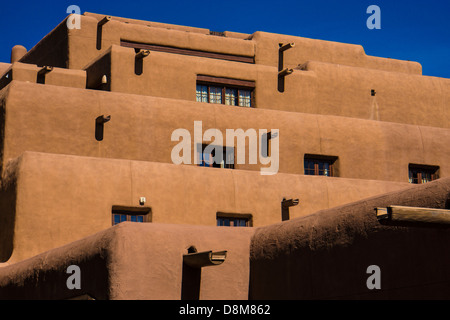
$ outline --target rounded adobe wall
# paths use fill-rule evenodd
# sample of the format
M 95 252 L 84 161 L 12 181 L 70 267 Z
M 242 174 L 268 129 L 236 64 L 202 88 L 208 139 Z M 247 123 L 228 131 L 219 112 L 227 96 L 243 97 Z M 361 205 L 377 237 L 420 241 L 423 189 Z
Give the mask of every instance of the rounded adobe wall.
M 377 220 L 374 208 L 395 205 L 449 209 L 450 201 L 450 179 L 446 178 L 428 184 L 374 197 L 350 204 L 318 212 L 312 215 L 269 226 L 258 228 L 252 240 L 251 257 L 251 299 L 427 299 L 442 299 L 448 295 L 449 268 L 450 264 L 448 244 L 449 238 L 448 229 L 408 227 L 393 227 L 381 225 Z M 369 290 L 365 283 L 370 275 L 366 271 L 370 265 L 378 265 L 381 270 L 381 290 Z
M 157 224 L 138 224 L 125 222 L 78 240 L 18 262 L 0 268 L 0 298 L 16 300 L 17 299 L 67 299 L 87 294 L 95 299 L 128 300 L 179 300 L 181 296 L 183 277 L 183 255 L 187 254 L 189 246 L 195 246 L 199 252 L 227 250 L 226 260 L 220 265 L 201 268 L 200 300 L 244 300 L 248 298 L 250 240 L 254 230 L 250 228 L 216 228 L 197 226 Z M 81 290 L 68 290 L 66 282 L 70 275 L 66 270 L 71 265 L 79 266 L 81 274 Z

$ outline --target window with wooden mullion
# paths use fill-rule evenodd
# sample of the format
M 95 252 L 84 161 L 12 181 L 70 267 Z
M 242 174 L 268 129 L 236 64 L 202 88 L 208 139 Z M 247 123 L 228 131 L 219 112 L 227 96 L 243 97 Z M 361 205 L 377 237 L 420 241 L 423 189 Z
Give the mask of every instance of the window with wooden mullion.
M 119 223 L 127 221 L 132 222 L 138 222 L 142 223 L 147 222 L 146 216 L 144 215 L 140 215 L 121 213 L 113 213 L 112 217 L 112 221 L 113 225 L 115 225 Z
M 222 218 L 217 218 L 217 226 L 239 227 L 247 227 L 249 226 L 249 222 L 247 218 L 230 218 L 220 217 Z
M 326 160 L 310 158 L 305 158 L 304 161 L 304 169 L 305 175 L 313 175 L 330 176 L 334 176 L 333 167 L 333 161 L 331 160 Z
M 251 89 L 247 89 L 230 86 L 224 86 L 218 85 L 197 83 L 197 93 L 196 102 L 206 102 L 216 104 L 221 104 L 233 106 L 252 107 L 253 103 L 253 92 Z
M 439 178 L 438 173 L 439 167 L 435 166 L 413 165 L 409 165 L 409 182 L 415 184 L 421 184 L 429 182 L 435 180 Z

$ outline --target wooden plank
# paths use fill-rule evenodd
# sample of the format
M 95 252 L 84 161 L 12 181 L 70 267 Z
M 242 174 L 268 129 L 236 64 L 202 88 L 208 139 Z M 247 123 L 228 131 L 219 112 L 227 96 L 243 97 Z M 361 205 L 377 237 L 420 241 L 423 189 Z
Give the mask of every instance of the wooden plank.
M 217 77 L 204 75 L 197 75 L 197 82 L 208 84 L 216 84 L 233 86 L 243 88 L 247 88 L 251 89 L 255 88 L 255 81 L 245 80 L 234 79 L 221 77 Z
M 243 56 L 228 54 L 197 50 L 166 46 L 151 44 L 133 42 L 129 41 L 121 40 L 121 46 L 133 48 L 138 49 L 143 49 L 162 52 L 194 56 L 225 60 L 246 63 L 255 64 L 254 57 Z
M 432 224 L 445 225 L 450 225 L 450 210 L 446 209 L 423 208 L 419 207 L 393 206 L 389 206 L 386 208 L 376 208 L 377 218 L 380 220 L 388 220 L 397 223 L 417 224 L 426 225 Z
M 377 218 L 378 220 L 382 220 L 389 219 L 389 216 L 387 208 L 376 208 L 376 212 Z

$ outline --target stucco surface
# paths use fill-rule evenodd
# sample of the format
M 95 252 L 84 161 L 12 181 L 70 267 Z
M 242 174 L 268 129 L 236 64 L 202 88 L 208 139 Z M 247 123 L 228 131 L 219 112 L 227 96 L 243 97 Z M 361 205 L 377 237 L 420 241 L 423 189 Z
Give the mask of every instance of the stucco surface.
M 0 62 L 0 75 L 1 75 L 11 67 L 11 64 L 7 63 Z
M 440 166 L 440 176 L 445 177 L 449 175 L 448 160 L 450 153 L 450 133 L 448 129 L 342 117 L 234 107 L 171 99 L 70 88 L 13 81 L 5 90 L 5 97 L 2 104 L 5 114 L 2 125 L 4 129 L 3 164 L 27 151 L 55 153 L 96 157 L 172 163 L 171 152 L 180 141 L 172 141 L 172 133 L 178 129 L 187 129 L 190 135 L 191 163 L 197 155 L 194 151 L 194 121 L 202 121 L 203 134 L 209 128 L 219 129 L 225 139 L 227 129 L 249 129 L 262 130 L 279 129 L 279 173 L 304 174 L 303 162 L 304 154 L 315 154 L 339 157 L 339 176 L 344 178 L 408 182 L 408 164 L 413 163 Z M 95 119 L 102 115 L 110 115 L 112 120 L 105 124 L 103 141 L 95 140 Z M 236 164 L 236 169 L 259 171 L 263 164 L 250 164 L 247 160 L 246 164 Z
M 62 56 L 69 56 L 67 63 L 69 68 L 82 68 L 104 50 L 108 49 L 112 45 L 120 45 L 120 40 L 148 43 L 195 50 L 215 52 L 247 56 L 255 56 L 256 63 L 277 67 L 279 43 L 296 42 L 296 49 L 286 54 L 285 62 L 287 66 L 302 64 L 311 60 L 404 73 L 421 74 L 422 69 L 420 64 L 416 62 L 404 61 L 375 57 L 366 55 L 362 46 L 335 42 L 312 39 L 296 36 L 275 34 L 262 31 L 257 31 L 250 36 L 235 35 L 231 37 L 214 36 L 209 34 L 210 30 L 203 28 L 196 28 L 114 17 L 109 22 L 102 26 L 101 49 L 97 53 L 97 24 L 105 15 L 87 13 L 80 17 L 82 28 L 78 29 L 64 30 L 65 21 L 38 44 L 31 54 L 24 61 L 31 63 L 36 60 L 43 59 L 38 55 L 44 56 L 43 52 L 47 52 L 46 60 L 51 59 L 63 63 Z M 49 38 L 58 45 L 50 49 L 47 45 Z M 60 52 L 59 57 L 47 53 Z
M 423 76 L 421 63 L 367 56 L 362 46 L 257 31 L 250 35 L 228 31 L 218 34 L 206 29 L 114 17 L 99 28 L 103 14 L 86 13 L 80 17 L 81 29 L 67 29 L 66 19 L 14 64 L 0 63 L 0 76 L 10 69 L 9 75 L 0 78 L 0 299 L 63 299 L 88 294 L 97 299 L 180 299 L 183 279 L 182 260 L 191 245 L 199 251 L 228 251 L 227 261 L 220 266 L 203 268 L 200 299 L 441 299 L 450 296 L 449 234 L 447 228 L 389 226 L 378 223 L 374 208 L 395 205 L 450 209 L 450 79 Z M 195 164 L 194 122 L 202 120 L 202 134 L 209 128 L 225 137 L 227 129 L 279 130 L 279 164 L 274 175 L 260 175 L 261 164 L 237 163 L 234 170 L 200 167 Z M 197 75 L 254 81 L 253 109 L 196 102 Z M 304 176 L 304 158 L 306 154 L 337 157 L 334 168 L 337 177 Z M 136 50 L 121 45 L 121 40 L 194 51 L 201 56 L 152 51 L 142 62 L 143 74 L 136 74 Z M 113 206 L 151 209 L 151 223 L 122 223 L 112 227 Z M 440 179 L 420 186 L 408 184 L 408 164 L 437 165 Z M 171 152 L 178 143 L 171 136 L 178 128 L 189 131 L 190 164 L 174 166 Z M 251 228 L 216 227 L 218 213 L 251 215 Z M 278 92 L 279 47 L 285 42 L 296 45 L 283 53 L 283 67 L 294 69 L 285 79 L 285 92 Z M 73 291 L 66 289 L 67 267 L 73 264 L 82 267 L 82 290 Z M 367 266 L 378 265 L 382 273 L 382 290 L 371 291 L 366 287 Z M 282 222 L 281 203 L 283 199 L 299 199 L 299 205 L 290 208 L 290 221 Z M 218 59 L 211 52 L 254 59 L 255 64 Z M 104 124 L 103 141 L 96 136 L 97 121 L 100 117 L 111 119 Z M 42 66 L 54 67 L 43 80 L 38 74 Z M 236 146 L 234 142 L 216 140 L 217 145 Z M 208 145 L 208 139 L 197 140 Z
M 300 205 L 290 208 L 290 217 L 294 218 L 363 198 L 409 187 L 409 183 L 392 183 L 381 181 L 319 177 L 285 174 L 264 177 L 257 172 L 241 170 L 229 170 L 170 164 L 27 152 L 7 167 L 8 176 L 4 177 L 13 183 L 6 184 L 2 194 L 15 196 L 13 205 L 4 197 L 2 217 L 15 216 L 15 223 L 6 225 L 2 247 L 3 262 L 17 262 L 45 251 L 88 236 L 93 233 L 109 228 L 112 223 L 112 206 L 140 207 L 139 198 L 146 197 L 145 206 L 151 208 L 152 222 L 160 223 L 216 226 L 216 213 L 252 214 L 253 227 L 281 222 L 281 199 L 300 198 Z
M 221 266 L 204 268 L 202 272 L 201 299 L 306 299 L 441 299 L 448 296 L 449 288 L 448 230 L 439 228 L 392 227 L 379 224 L 375 216 L 374 208 L 391 204 L 440 208 L 449 208 L 450 179 L 442 179 L 422 186 L 415 186 L 385 195 L 374 197 L 286 222 L 258 228 L 223 228 L 183 225 L 123 223 L 85 238 L 17 263 L 0 268 L 0 297 L 11 299 L 63 299 L 85 294 L 98 299 L 179 299 L 182 279 L 182 257 L 190 246 L 195 246 L 199 251 L 214 250 L 228 250 L 227 260 Z M 82 290 L 69 291 L 66 286 L 66 268 L 73 264 L 81 267 Z M 366 286 L 367 275 L 366 268 L 371 265 L 378 265 L 381 270 L 381 290 L 369 290 Z
M 190 246 L 195 246 L 199 252 L 212 250 L 216 251 L 227 250 L 227 257 L 223 265 L 203 268 L 200 289 L 200 299 L 239 300 L 248 299 L 250 237 L 253 233 L 253 228 L 222 228 L 180 225 L 150 224 L 140 224 L 125 222 L 80 240 L 41 254 L 21 262 L 0 268 L 0 299 L 66 299 L 87 294 L 95 299 L 134 300 L 148 299 L 161 300 L 177 300 L 181 298 L 182 271 L 183 256 Z M 67 290 L 66 282 L 70 275 L 65 272 L 70 265 L 80 266 L 81 276 L 81 289 Z
M 450 236 L 447 228 L 392 226 L 381 225 L 376 219 L 375 208 L 396 205 L 450 209 L 450 179 L 446 178 L 423 185 L 366 199 L 343 206 L 317 212 L 311 215 L 257 229 L 252 240 L 250 298 L 256 299 L 447 299 L 450 292 L 450 265 L 448 241 Z M 370 290 L 366 284 L 368 277 L 367 268 L 372 265 L 378 265 L 381 271 L 381 290 Z
M 101 67 L 91 68 L 97 64 L 94 59 L 87 67 L 88 79 L 92 78 L 97 79 L 106 73 L 110 79 L 110 91 L 196 101 L 196 75 L 203 75 L 255 81 L 254 106 L 259 109 L 270 109 L 284 111 L 341 116 L 364 119 L 449 128 L 449 112 L 447 106 L 450 99 L 449 89 L 450 79 L 430 77 L 420 75 L 336 64 L 311 60 L 305 61 L 301 68 L 292 65 L 294 72 L 285 78 L 285 89 L 283 93 L 278 92 L 277 75 L 278 67 L 259 64 L 250 64 L 152 51 L 149 56 L 143 60 L 143 74 L 135 75 L 135 53 L 134 49 L 112 45 L 107 51 L 110 64 L 105 64 L 103 58 L 100 62 Z M 376 90 L 376 96 L 371 96 L 371 90 Z

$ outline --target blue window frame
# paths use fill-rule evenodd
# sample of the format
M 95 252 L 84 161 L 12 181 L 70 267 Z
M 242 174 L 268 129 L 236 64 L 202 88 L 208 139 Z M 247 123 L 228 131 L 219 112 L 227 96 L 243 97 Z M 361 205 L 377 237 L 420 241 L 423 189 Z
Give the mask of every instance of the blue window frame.
M 151 222 L 151 209 L 148 207 L 141 207 L 137 208 L 131 207 L 127 207 L 113 206 L 112 213 L 112 225 L 116 225 L 125 221 L 132 222 L 143 223 L 147 222 Z
M 335 176 L 335 171 L 334 164 L 338 157 L 317 156 L 309 155 L 305 155 L 304 162 L 304 175 L 315 175 L 326 176 L 330 177 Z
M 230 214 L 224 213 L 217 213 L 217 226 L 232 227 L 250 227 L 252 223 L 252 218 L 251 214 L 238 214 L 228 213 Z

